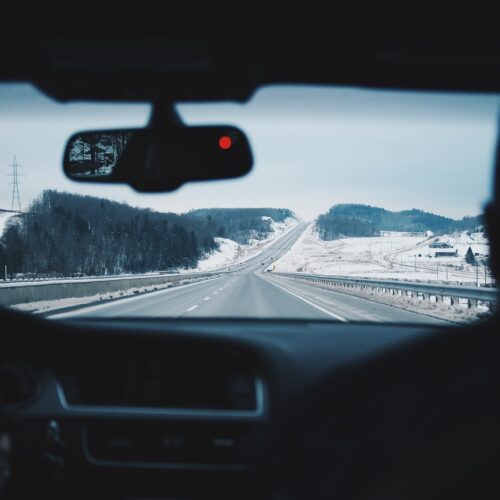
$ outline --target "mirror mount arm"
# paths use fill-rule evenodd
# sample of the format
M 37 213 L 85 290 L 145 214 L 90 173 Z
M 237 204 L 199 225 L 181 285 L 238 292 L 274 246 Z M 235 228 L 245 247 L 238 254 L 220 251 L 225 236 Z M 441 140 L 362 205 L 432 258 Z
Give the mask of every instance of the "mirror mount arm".
M 174 104 L 157 101 L 155 101 L 152 106 L 152 110 L 148 126 L 149 129 L 164 130 L 183 127 L 185 126 L 176 109 Z

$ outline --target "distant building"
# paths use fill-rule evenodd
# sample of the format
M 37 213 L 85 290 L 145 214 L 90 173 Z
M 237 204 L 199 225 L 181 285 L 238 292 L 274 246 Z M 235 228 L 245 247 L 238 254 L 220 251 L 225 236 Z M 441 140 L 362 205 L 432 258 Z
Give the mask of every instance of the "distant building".
M 438 249 L 436 248 L 443 249 L 443 248 L 448 249 L 453 248 L 452 245 L 449 244 L 445 242 L 434 242 L 429 245 L 429 248 L 434 249 Z
M 388 231 L 382 230 L 378 232 L 378 236 L 383 237 L 400 237 L 413 236 L 422 237 L 427 236 L 427 234 L 423 232 L 419 232 L 399 231 Z
M 435 241 L 429 245 L 430 257 L 458 257 L 458 252 L 453 246 L 448 243 L 444 242 Z
M 447 251 L 435 251 L 434 256 L 435 257 L 457 257 L 458 255 L 458 251 L 455 249 L 451 250 L 451 249 Z

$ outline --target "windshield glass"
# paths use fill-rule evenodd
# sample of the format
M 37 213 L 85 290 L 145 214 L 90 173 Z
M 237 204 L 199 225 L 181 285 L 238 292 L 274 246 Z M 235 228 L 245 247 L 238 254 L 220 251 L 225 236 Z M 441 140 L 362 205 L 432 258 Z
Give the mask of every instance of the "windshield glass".
M 240 127 L 249 137 L 255 161 L 253 171 L 241 179 L 188 184 L 172 194 L 140 194 L 125 186 L 75 183 L 63 176 L 62 155 L 67 138 L 81 130 L 145 126 L 149 118 L 150 106 L 142 104 L 57 103 L 27 84 L 0 85 L 0 165 L 5 175 L 0 187 L 0 305 L 53 318 L 120 316 L 277 318 L 438 324 L 471 322 L 488 316 L 494 305 L 495 285 L 489 266 L 489 247 L 483 220 L 484 205 L 491 198 L 494 152 L 497 136 L 498 96 L 363 90 L 354 88 L 279 86 L 260 89 L 248 103 L 184 104 L 176 107 L 187 124 L 228 124 Z

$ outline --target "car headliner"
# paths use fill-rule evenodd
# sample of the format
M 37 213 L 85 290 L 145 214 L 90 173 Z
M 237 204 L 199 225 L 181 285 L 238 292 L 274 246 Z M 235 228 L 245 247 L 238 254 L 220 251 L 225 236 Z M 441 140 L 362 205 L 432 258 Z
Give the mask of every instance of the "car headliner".
M 195 101 L 226 100 L 246 101 L 262 85 L 289 83 L 368 86 L 378 88 L 499 92 L 500 88 L 500 33 L 495 26 L 494 6 L 461 10 L 456 4 L 452 8 L 442 2 L 396 2 L 385 0 L 381 2 L 362 1 L 317 7 L 314 3 L 268 1 L 264 7 L 257 2 L 244 5 L 241 10 L 221 4 L 205 6 L 203 12 L 188 5 L 196 14 L 169 10 L 168 20 L 162 15 L 154 22 L 150 12 L 134 12 L 135 25 L 142 25 L 140 19 L 147 18 L 146 32 L 112 32 L 112 26 L 128 26 L 113 12 L 113 23 L 105 24 L 106 31 L 87 33 L 79 30 L 75 19 L 71 18 L 71 32 L 38 34 L 26 30 L 19 37 L 8 31 L 0 32 L 0 81 L 32 81 L 51 96 L 61 100 Z M 235 15 L 225 16 L 226 10 Z

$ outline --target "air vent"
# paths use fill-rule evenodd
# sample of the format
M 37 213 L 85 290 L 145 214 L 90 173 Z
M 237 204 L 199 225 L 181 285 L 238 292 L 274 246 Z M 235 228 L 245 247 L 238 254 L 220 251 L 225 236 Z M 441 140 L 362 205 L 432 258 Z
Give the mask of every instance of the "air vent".
M 168 425 L 153 423 L 147 425 L 118 422 L 109 423 L 98 422 L 83 428 L 84 451 L 91 462 L 97 462 L 100 466 L 123 462 L 148 464 L 161 463 L 192 464 L 207 465 L 224 464 L 236 467 L 243 465 L 248 448 L 255 431 L 252 425 L 231 423 L 217 424 L 206 422 L 200 425 L 177 423 Z
M 162 354 L 154 353 L 132 353 L 106 354 L 92 359 L 92 363 L 73 363 L 59 370 L 58 374 L 67 404 L 71 406 L 92 406 L 200 410 L 223 410 L 257 412 L 258 402 L 258 378 L 255 370 L 248 359 L 233 353 L 217 351 L 191 351 L 187 349 L 174 349 Z

